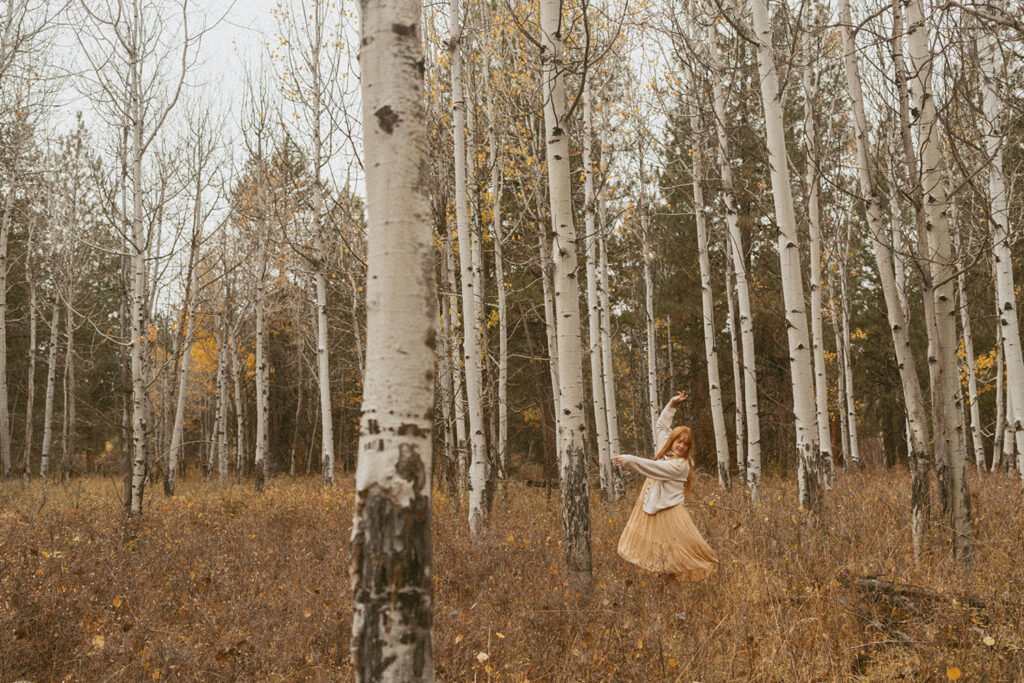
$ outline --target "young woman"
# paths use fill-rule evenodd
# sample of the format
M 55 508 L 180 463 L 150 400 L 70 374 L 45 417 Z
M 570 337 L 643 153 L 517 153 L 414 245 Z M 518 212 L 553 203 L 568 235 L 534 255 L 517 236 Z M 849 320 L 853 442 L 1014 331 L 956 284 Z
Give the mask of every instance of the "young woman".
M 659 417 L 655 429 L 657 454 L 653 460 L 623 454 L 612 457 L 614 464 L 630 469 L 647 477 L 632 513 L 620 537 L 618 552 L 620 556 L 646 570 L 666 576 L 669 585 L 678 595 L 682 595 L 681 581 L 695 582 L 705 579 L 718 565 L 718 557 L 698 531 L 684 506 L 685 495 L 691 491 L 691 473 L 693 469 L 693 435 L 690 427 L 682 426 L 672 429 L 671 424 L 678 404 L 686 400 L 687 394 L 681 391 L 672 398 Z

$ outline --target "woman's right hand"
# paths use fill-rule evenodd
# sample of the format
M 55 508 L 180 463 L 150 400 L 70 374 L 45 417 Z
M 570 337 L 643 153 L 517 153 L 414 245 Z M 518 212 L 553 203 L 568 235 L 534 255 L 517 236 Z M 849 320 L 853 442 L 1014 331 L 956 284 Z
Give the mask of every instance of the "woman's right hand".
M 675 396 L 670 399 L 670 405 L 674 407 L 681 403 L 685 401 L 689 397 L 685 391 L 678 391 Z
M 624 466 L 625 461 L 623 455 L 619 455 L 611 456 L 611 460 L 613 464 L 619 467 Z

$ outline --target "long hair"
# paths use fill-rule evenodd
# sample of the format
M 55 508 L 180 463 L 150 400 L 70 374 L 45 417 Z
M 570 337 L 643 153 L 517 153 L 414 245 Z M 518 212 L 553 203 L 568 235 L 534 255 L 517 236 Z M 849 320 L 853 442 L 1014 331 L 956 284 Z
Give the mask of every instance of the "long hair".
M 678 457 L 686 460 L 690 469 L 684 488 L 686 495 L 691 494 L 693 476 L 695 464 L 693 458 L 693 431 L 687 426 L 680 426 L 673 429 L 662 448 L 659 450 L 654 459 L 659 460 L 672 453 L 671 449 L 674 443 L 678 440 L 682 440 L 685 446 L 685 453 L 681 456 L 675 456 L 673 453 L 670 457 L 674 459 Z

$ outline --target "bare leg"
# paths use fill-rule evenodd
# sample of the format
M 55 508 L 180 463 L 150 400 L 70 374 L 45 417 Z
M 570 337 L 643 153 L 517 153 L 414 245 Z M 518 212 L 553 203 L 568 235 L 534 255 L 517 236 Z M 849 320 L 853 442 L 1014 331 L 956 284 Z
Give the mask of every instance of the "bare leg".
M 677 620 L 685 619 L 685 611 L 683 611 L 686 603 L 686 594 L 683 586 L 676 576 L 667 574 L 665 583 L 669 590 L 668 592 L 675 598 L 676 606 L 679 611 L 673 614 Z

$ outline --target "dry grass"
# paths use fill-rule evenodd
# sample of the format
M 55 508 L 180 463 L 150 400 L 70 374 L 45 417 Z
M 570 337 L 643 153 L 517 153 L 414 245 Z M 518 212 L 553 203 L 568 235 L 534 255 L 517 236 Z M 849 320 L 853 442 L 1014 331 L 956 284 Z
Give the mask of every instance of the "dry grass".
M 811 528 L 799 520 L 790 482 L 769 481 L 764 505 L 750 510 L 738 491 L 722 496 L 707 482 L 698 487 L 711 499 L 689 505 L 692 515 L 723 561 L 709 581 L 689 587 L 685 604 L 674 603 L 658 580 L 619 560 L 614 546 L 634 500 L 592 505 L 595 569 L 591 596 L 581 595 L 564 579 L 557 494 L 513 485 L 496 503 L 489 531 L 472 545 L 461 512 L 441 494 L 435 499 L 435 653 L 439 680 L 683 680 L 943 680 L 955 666 L 966 680 L 1006 681 L 1024 679 L 1022 498 L 1020 484 L 997 475 L 973 479 L 978 555 L 972 574 L 946 558 L 946 534 L 937 529 L 930 540 L 934 551 L 917 570 L 912 564 L 907 526 L 908 477 L 901 471 L 841 472 L 823 523 Z M 350 481 L 324 492 L 315 480 L 274 480 L 261 498 L 245 487 L 185 481 L 174 500 L 155 495 L 131 541 L 111 481 L 96 478 L 62 488 L 6 482 L 0 492 L 0 680 L 349 680 L 347 652 L 350 614 L 347 556 L 352 497 Z M 938 590 L 945 596 L 970 594 L 988 605 L 974 609 L 953 598 L 905 600 L 859 590 L 853 580 L 868 574 Z M 686 621 L 671 618 L 685 608 Z

